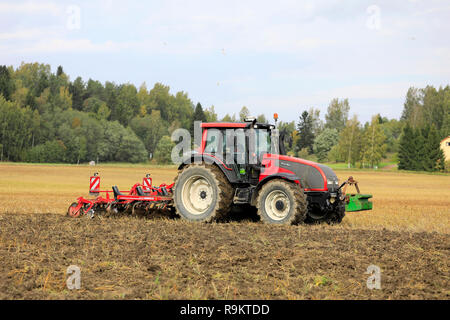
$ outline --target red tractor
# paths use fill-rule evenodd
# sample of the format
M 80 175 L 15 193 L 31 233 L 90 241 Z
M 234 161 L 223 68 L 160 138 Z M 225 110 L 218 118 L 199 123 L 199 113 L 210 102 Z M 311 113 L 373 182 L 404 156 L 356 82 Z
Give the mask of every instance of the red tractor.
M 321 164 L 286 155 L 282 137 L 278 137 L 275 125 L 257 123 L 255 119 L 247 119 L 241 123 L 201 123 L 202 137 L 201 146 L 196 150 L 185 155 L 176 178 L 173 190 L 173 201 L 177 214 L 188 221 L 211 221 L 225 218 L 232 206 L 245 204 L 255 207 L 262 221 L 266 223 L 283 224 L 316 223 L 324 222 L 331 223 L 340 223 L 345 215 L 345 201 L 340 189 L 345 183 L 340 186 L 336 175 L 331 168 Z

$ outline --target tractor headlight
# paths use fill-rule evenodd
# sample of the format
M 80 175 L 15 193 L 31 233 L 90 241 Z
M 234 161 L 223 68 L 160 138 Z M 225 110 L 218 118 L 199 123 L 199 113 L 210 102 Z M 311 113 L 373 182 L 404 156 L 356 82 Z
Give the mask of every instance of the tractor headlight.
M 327 182 L 327 186 L 330 188 L 337 187 L 339 184 L 337 180 L 328 180 Z

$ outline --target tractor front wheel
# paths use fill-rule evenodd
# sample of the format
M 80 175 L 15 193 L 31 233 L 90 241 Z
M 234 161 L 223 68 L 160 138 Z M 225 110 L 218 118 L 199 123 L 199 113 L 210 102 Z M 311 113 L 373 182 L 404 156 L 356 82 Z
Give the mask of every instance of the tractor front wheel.
M 305 194 L 300 187 L 292 183 L 282 180 L 277 179 L 268 182 L 263 186 L 258 194 L 257 203 L 258 213 L 263 222 L 273 224 L 284 224 L 288 225 L 301 223 L 305 220 L 307 211 L 307 202 Z

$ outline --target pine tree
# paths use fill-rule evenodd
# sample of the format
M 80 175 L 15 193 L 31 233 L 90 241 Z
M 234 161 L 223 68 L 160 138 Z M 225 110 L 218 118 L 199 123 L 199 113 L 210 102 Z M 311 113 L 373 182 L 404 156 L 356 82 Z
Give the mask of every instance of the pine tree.
M 424 163 L 424 169 L 427 171 L 440 171 L 444 169 L 445 159 L 442 149 L 440 147 L 440 141 L 438 131 L 433 124 L 428 130 L 425 147 L 425 153 L 426 157 Z
M 194 113 L 193 117 L 194 121 L 199 121 L 206 122 L 207 120 L 206 116 L 204 112 L 201 104 L 199 103 L 197 103 Z
M 311 117 L 307 111 L 304 111 L 300 117 L 299 121 L 297 125 L 297 129 L 299 133 L 298 146 L 298 150 L 303 150 L 301 149 L 307 148 L 310 155 L 313 151 L 314 136 L 313 129 L 313 122 Z
M 413 161 L 414 155 L 415 149 L 414 151 L 413 131 L 408 122 L 406 125 L 403 129 L 402 135 L 401 135 L 400 139 L 398 155 L 399 162 L 398 167 L 401 170 L 413 170 Z
M 207 120 L 206 116 L 200 103 L 197 103 L 193 116 L 193 120 L 190 127 L 190 132 L 192 137 L 194 137 L 194 133 L 195 121 L 197 121 L 206 122 Z
M 63 68 L 62 66 L 58 66 L 56 76 L 58 77 L 62 75 L 64 73 Z
M 426 137 L 424 137 L 422 129 L 418 128 L 419 129 L 413 130 L 414 134 L 412 142 L 413 144 L 413 148 L 414 152 L 413 153 L 412 170 L 418 171 L 422 171 L 425 170 L 425 165 L 427 157 L 426 152 Z
M 7 67 L 2 65 L 1 67 L 0 65 L 0 95 L 4 95 L 3 96 L 6 100 L 10 100 L 12 95 L 14 91 L 14 84 L 11 78 L 11 76 L 8 68 Z

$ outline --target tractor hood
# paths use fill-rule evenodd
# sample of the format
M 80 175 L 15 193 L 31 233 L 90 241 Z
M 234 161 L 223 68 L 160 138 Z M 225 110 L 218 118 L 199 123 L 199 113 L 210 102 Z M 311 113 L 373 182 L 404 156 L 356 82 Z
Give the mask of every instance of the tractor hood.
M 301 186 L 307 191 L 326 191 L 335 192 L 339 188 L 339 184 L 337 176 L 331 168 L 325 165 L 303 159 L 282 155 L 266 154 L 263 160 L 275 163 L 271 164 L 275 167 L 279 167 L 280 172 L 289 172 L 295 174 L 300 180 Z

